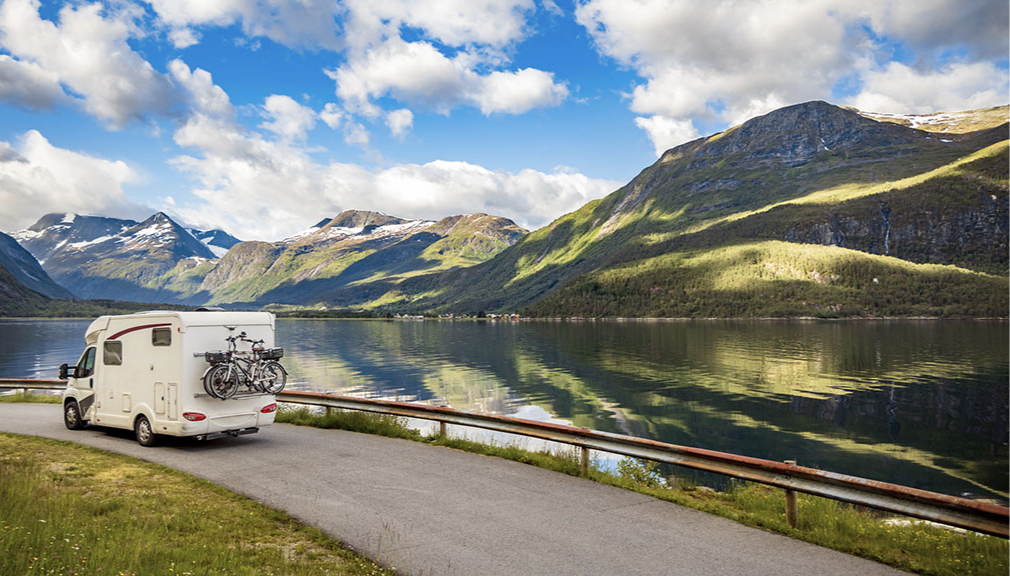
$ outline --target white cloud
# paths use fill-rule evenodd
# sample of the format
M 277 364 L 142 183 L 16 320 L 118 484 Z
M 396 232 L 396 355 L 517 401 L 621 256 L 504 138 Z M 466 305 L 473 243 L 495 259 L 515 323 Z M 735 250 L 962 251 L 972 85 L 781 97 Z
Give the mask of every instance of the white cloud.
M 352 111 L 371 117 L 379 116 L 381 110 L 373 101 L 387 95 L 416 107 L 422 107 L 446 114 L 459 105 L 472 105 L 487 115 L 494 113 L 521 114 L 533 109 L 559 105 L 568 95 L 568 87 L 554 82 L 553 74 L 532 68 L 523 69 L 516 72 L 496 71 L 481 75 L 472 68 L 480 60 L 467 52 L 450 59 L 429 42 L 406 42 L 397 37 L 388 40 L 375 48 L 335 69 L 326 72 L 337 84 L 336 93 Z
M 401 27 L 423 30 L 427 37 L 444 45 L 456 47 L 475 44 L 501 48 L 523 37 L 526 32 L 525 20 L 535 8 L 533 0 L 435 0 L 424 2 L 409 0 L 350 0 L 346 2 L 349 20 L 346 32 L 349 44 L 360 49 L 379 43 L 384 37 L 395 36 Z
M 302 105 L 286 95 L 271 95 L 265 99 L 262 114 L 269 122 L 260 123 L 260 127 L 275 133 L 285 139 L 304 139 L 307 133 L 315 127 L 317 114 L 310 108 Z
M 955 111 L 1007 104 L 1008 73 L 987 62 L 980 62 L 948 65 L 938 71 L 921 72 L 897 62 L 891 62 L 885 67 L 864 72 L 862 91 L 847 103 L 864 111 L 922 114 L 940 111 Z
M 21 61 L 28 62 L 57 76 L 60 82 L 83 97 L 83 108 L 114 129 L 123 127 L 129 121 L 166 113 L 175 101 L 171 83 L 130 47 L 127 41 L 138 30 L 132 19 L 135 15 L 133 11 L 107 12 L 98 3 L 64 7 L 59 11 L 59 25 L 40 18 L 38 0 L 6 0 L 0 7 L 0 45 Z
M 195 45 L 199 43 L 199 34 L 188 28 L 176 28 L 169 31 L 169 39 L 176 49 L 183 49 Z
M 0 203 L 4 208 L 0 213 L 0 229 L 13 231 L 25 228 L 35 222 L 41 215 L 51 212 L 73 212 L 132 218 L 149 215 L 150 210 L 127 201 L 123 186 L 136 180 L 136 174 L 125 162 L 108 160 L 56 147 L 36 130 L 25 132 L 16 148 L 0 141 Z
M 345 125 L 344 131 L 345 135 L 344 139 L 345 143 L 367 149 L 370 141 L 370 133 L 361 123 L 353 122 Z
M 344 116 L 344 114 L 336 103 L 327 103 L 319 114 L 319 116 L 330 128 L 334 130 L 338 128 Z
M 536 108 L 557 106 L 569 96 L 565 83 L 555 83 L 553 73 L 535 69 L 508 70 L 511 48 L 529 33 L 526 21 L 537 8 L 532 0 L 442 0 L 420 3 L 407 0 L 348 0 L 344 32 L 348 48 L 345 61 L 326 73 L 336 82 L 336 93 L 349 113 L 376 118 L 384 113 L 376 101 L 389 97 L 415 109 L 422 108 L 446 115 L 459 106 L 473 106 L 485 113 L 521 114 Z M 409 33 L 410 41 L 403 39 Z
M 1005 93 L 1005 73 L 992 75 L 987 86 L 966 70 L 967 62 L 952 66 L 946 59 L 960 50 L 981 57 L 1006 58 L 1007 2 L 1001 1 L 924 0 L 915 3 L 892 0 L 760 0 L 742 3 L 730 0 L 703 2 L 670 2 L 659 0 L 590 0 L 576 7 L 576 20 L 588 30 L 599 53 L 635 70 L 643 80 L 630 93 L 630 109 L 641 116 L 635 122 L 647 132 L 658 152 L 677 139 L 670 136 L 679 131 L 685 139 L 691 133 L 683 123 L 697 121 L 737 123 L 788 104 L 817 99 L 830 99 L 839 82 L 862 83 L 867 93 L 856 100 L 906 109 L 964 109 L 989 99 L 989 90 Z M 923 93 L 904 96 L 883 77 L 903 77 L 919 86 L 933 80 L 951 84 L 931 97 Z M 889 65 L 895 41 L 903 43 L 919 58 L 913 69 Z M 972 82 L 969 88 L 954 89 L 954 77 Z M 991 63 L 985 68 L 999 72 Z M 868 67 L 867 62 L 883 62 Z
M 521 114 L 533 109 L 557 106 L 568 96 L 568 89 L 564 84 L 555 84 L 552 73 L 530 68 L 526 68 L 515 72 L 507 72 L 495 71 L 481 78 L 477 90 L 469 96 L 486 116 L 494 113 Z
M 656 115 L 649 117 L 636 117 L 635 124 L 646 131 L 654 145 L 656 156 L 660 156 L 667 150 L 673 147 L 695 139 L 699 137 L 699 133 L 690 120 L 686 119 L 679 120 Z
M 386 116 L 386 123 L 390 130 L 391 134 L 395 137 L 404 137 L 413 125 L 413 113 L 408 109 L 399 109 L 389 112 Z
M 58 75 L 41 67 L 34 63 L 18 61 L 6 55 L 0 54 L 0 100 L 4 100 L 16 106 L 27 109 L 39 109 L 52 108 L 59 102 L 67 99 L 60 85 Z
M 878 35 L 901 38 L 906 45 L 915 50 L 925 59 L 932 59 L 938 55 L 934 52 L 957 46 L 966 49 L 974 56 L 981 58 L 1007 58 L 1007 24 L 1010 19 L 1010 4 L 1001 0 L 977 0 L 970 2 L 959 0 L 917 0 L 913 2 L 864 0 L 847 7 L 854 17 L 867 19 Z
M 463 70 L 460 65 L 447 58 L 432 45 L 426 42 L 405 42 L 395 37 L 358 58 L 326 73 L 337 83 L 336 93 L 344 102 L 346 107 L 356 112 L 375 118 L 381 111 L 371 100 L 388 94 L 399 100 L 412 104 L 426 107 L 444 113 L 457 105 L 464 89 Z
M 336 19 L 342 10 L 338 3 L 331 0 L 299 0 L 295 2 L 284 0 L 146 0 L 153 8 L 163 23 L 171 28 L 170 38 L 197 39 L 191 28 L 203 26 L 226 26 L 239 23 L 247 37 L 265 37 L 286 46 L 298 49 L 317 49 L 340 50 L 343 45 L 339 37 Z
M 170 62 L 168 67 L 173 79 L 183 88 L 188 95 L 193 109 L 198 113 L 229 120 L 234 114 L 233 107 L 226 92 L 214 83 L 211 73 L 199 68 L 193 71 L 181 60 L 177 59 Z

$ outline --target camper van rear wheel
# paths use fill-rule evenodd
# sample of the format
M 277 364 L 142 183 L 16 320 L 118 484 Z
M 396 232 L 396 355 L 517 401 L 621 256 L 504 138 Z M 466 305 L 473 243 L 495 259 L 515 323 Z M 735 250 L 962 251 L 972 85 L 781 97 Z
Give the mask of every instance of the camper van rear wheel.
M 67 429 L 74 430 L 81 430 L 84 426 L 83 421 L 81 417 L 78 402 L 71 400 L 64 405 L 64 420 Z
M 154 446 L 157 442 L 156 436 L 148 419 L 144 416 L 139 416 L 135 424 L 135 430 L 136 438 L 139 444 L 146 447 Z

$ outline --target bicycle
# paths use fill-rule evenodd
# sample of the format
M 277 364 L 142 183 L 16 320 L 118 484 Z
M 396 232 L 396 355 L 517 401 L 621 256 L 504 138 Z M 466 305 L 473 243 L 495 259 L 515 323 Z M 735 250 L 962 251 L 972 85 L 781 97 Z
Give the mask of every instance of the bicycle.
M 287 372 L 277 360 L 283 357 L 283 349 L 277 348 L 267 349 L 263 347 L 264 340 L 251 340 L 246 337 L 246 333 L 242 331 L 239 335 L 226 338 L 230 348 L 225 352 L 207 352 L 204 359 L 212 365 L 203 374 L 204 388 L 210 396 L 224 400 L 235 395 L 240 385 L 244 385 L 248 390 L 272 394 L 278 394 L 285 387 Z M 243 356 L 248 353 L 237 351 L 238 340 L 251 343 L 252 359 Z

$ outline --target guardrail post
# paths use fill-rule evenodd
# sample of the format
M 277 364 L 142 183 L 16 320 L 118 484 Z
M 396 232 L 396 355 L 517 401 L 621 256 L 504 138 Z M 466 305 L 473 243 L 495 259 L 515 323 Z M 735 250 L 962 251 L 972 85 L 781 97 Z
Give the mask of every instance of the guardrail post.
M 786 515 L 787 521 L 790 527 L 796 528 L 798 524 L 798 504 L 796 492 L 789 489 L 785 489 L 786 511 Z M 796 460 L 786 460 L 785 463 L 789 465 L 796 465 Z
M 580 465 L 580 476 L 585 478 L 589 477 L 590 449 L 585 446 L 581 446 Z
M 439 421 L 439 435 L 442 439 L 447 437 L 447 423 L 443 421 Z
M 325 415 L 326 417 L 330 417 L 332 413 L 332 407 L 328 406 L 326 407 L 325 408 Z

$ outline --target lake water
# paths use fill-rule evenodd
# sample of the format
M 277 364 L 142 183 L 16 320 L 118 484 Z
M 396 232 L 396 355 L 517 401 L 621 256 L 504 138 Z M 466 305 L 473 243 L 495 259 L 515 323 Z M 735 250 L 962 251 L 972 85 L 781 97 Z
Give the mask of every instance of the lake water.
M 803 465 L 957 495 L 1007 500 L 1010 337 L 1006 323 L 959 321 L 844 321 L 520 322 L 282 320 L 277 323 L 277 344 L 286 348 L 283 362 L 290 372 L 289 388 L 431 403 L 445 402 L 454 408 L 552 421 L 780 461 L 793 458 Z M 77 360 L 88 320 L 0 321 L 0 377 L 52 378 L 59 364 Z

